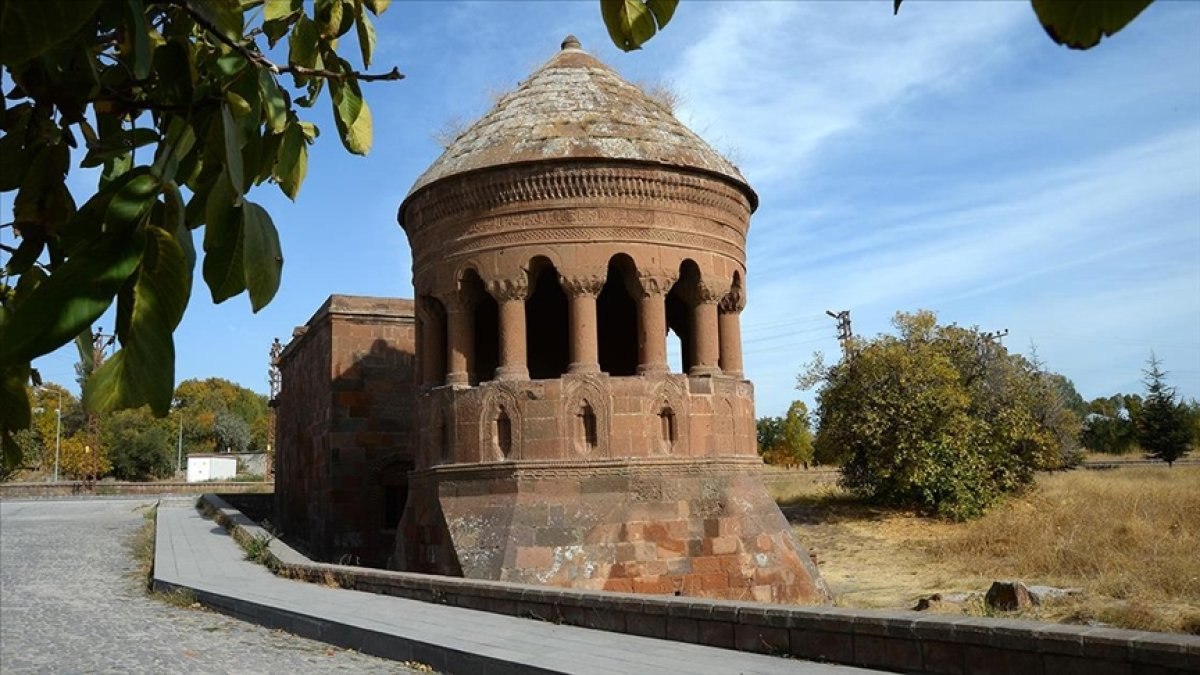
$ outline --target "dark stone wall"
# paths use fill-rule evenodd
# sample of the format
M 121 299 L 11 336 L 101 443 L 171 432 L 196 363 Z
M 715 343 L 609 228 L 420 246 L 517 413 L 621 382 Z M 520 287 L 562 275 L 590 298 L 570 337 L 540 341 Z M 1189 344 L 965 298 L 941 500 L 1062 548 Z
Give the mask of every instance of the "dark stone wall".
M 276 524 L 288 539 L 301 545 L 316 559 L 383 567 L 394 547 L 395 530 L 407 496 L 407 473 L 413 466 L 413 416 L 415 376 L 415 324 L 412 301 L 333 295 L 296 334 L 280 356 L 281 386 L 277 404 Z

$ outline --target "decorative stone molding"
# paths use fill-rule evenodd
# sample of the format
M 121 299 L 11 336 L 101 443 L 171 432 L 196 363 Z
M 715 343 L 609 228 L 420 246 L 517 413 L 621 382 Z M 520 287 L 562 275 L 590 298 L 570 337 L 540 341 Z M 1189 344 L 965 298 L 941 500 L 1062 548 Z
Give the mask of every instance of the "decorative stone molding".
M 713 304 L 718 303 L 730 293 L 730 286 L 701 279 L 696 283 L 694 298 L 695 302 L 702 304 Z
M 440 221 L 458 219 L 469 213 L 474 217 L 511 207 L 528 208 L 530 203 L 597 201 L 646 208 L 658 205 L 671 205 L 675 208 L 692 208 L 702 215 L 722 214 L 740 223 L 748 222 L 751 210 L 750 203 L 743 192 L 726 181 L 678 169 L 666 170 L 613 163 L 603 163 L 589 166 L 574 165 L 567 169 L 551 165 L 537 168 L 503 169 L 490 172 L 450 177 L 429 186 L 406 203 L 399 219 L 411 236 L 428 228 L 433 230 Z
M 521 458 L 523 419 L 523 412 L 519 404 L 520 392 L 517 388 L 500 384 L 484 389 L 480 405 L 480 457 L 482 461 L 502 462 L 515 460 Z M 507 444 L 508 448 L 506 453 L 504 447 L 504 439 L 497 437 L 504 430 L 496 428 L 503 412 L 509 420 Z
M 499 302 L 518 300 L 524 301 L 528 297 L 529 289 L 528 277 L 520 276 L 505 279 L 489 280 L 485 282 L 488 293 Z
M 735 286 L 718 302 L 718 310 L 722 313 L 738 313 L 742 312 L 746 304 L 745 292 L 739 287 Z
M 640 275 L 638 279 L 642 296 L 647 297 L 665 296 L 671 289 L 678 279 L 677 276 Z
M 610 447 L 612 408 L 609 395 L 593 378 L 583 377 L 564 378 L 563 406 L 559 417 L 567 424 L 562 437 L 571 440 L 577 456 L 592 459 L 611 457 Z M 579 443 L 579 430 L 574 428 L 577 423 L 576 416 L 585 403 L 589 406 L 594 416 L 596 443 L 595 448 L 586 448 L 584 444 Z
M 600 294 L 607 280 L 607 275 L 603 272 L 565 274 L 560 276 L 560 283 L 564 291 L 571 296 L 588 296 L 595 297 Z

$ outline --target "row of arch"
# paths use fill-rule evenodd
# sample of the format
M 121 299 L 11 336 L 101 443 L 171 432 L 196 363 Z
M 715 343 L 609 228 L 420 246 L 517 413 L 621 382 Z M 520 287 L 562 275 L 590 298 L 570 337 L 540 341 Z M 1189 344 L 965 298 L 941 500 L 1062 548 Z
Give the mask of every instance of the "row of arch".
M 421 382 L 429 387 L 444 384 L 472 385 L 495 379 L 554 379 L 566 373 L 605 373 L 615 377 L 668 371 L 666 341 L 669 333 L 679 338 L 680 371 L 691 375 L 742 374 L 739 315 L 744 303 L 743 278 L 738 270 L 718 286 L 703 278 L 698 265 L 688 258 L 682 262 L 674 279 L 647 281 L 640 276 L 632 258 L 625 254 L 612 255 L 603 274 L 565 278 L 546 256 L 531 258 L 525 279 L 489 284 L 470 267 L 461 274 L 456 292 L 444 299 L 426 293 L 419 298 L 418 317 L 421 333 Z

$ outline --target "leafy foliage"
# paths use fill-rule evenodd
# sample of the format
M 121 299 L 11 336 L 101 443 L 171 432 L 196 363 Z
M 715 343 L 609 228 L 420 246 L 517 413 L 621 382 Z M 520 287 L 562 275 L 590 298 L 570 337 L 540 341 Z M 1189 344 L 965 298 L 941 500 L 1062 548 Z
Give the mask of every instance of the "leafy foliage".
M 254 451 L 261 452 L 266 450 L 267 402 L 266 397 L 221 378 L 210 378 L 203 380 L 184 380 L 176 390 L 176 410 L 183 418 L 183 441 L 185 454 L 196 452 Z
M 1149 361 L 1149 368 L 1145 371 L 1147 392 L 1142 409 L 1136 419 L 1137 438 L 1141 446 L 1150 457 L 1164 461 L 1171 465 L 1190 450 L 1194 432 L 1190 411 L 1186 405 L 1176 400 L 1176 391 L 1165 383 L 1166 373 L 1161 370 L 1161 362 L 1152 354 Z
M 918 509 L 944 517 L 962 519 L 979 515 L 1004 495 L 1030 483 L 1036 470 L 1060 468 L 1075 458 L 1073 443 L 1079 421 L 1061 401 L 1061 392 L 1054 382 L 1020 355 L 1012 355 L 974 329 L 937 325 L 934 313 L 923 311 L 912 314 L 898 313 L 892 322 L 900 335 L 882 335 L 872 340 L 853 339 L 847 359 L 828 369 L 818 363 L 800 380 L 803 388 L 822 383 L 818 396 L 819 427 L 815 442 L 817 456 L 842 458 L 843 483 L 847 488 L 879 502 Z
M 611 39 L 616 46 L 624 51 L 631 51 L 639 49 L 659 31 L 665 27 L 673 16 L 679 0 L 600 0 L 602 15 Z
M 175 438 L 171 431 L 169 419 L 156 418 L 148 408 L 144 406 L 136 409 L 118 411 L 106 419 L 102 431 L 102 446 L 107 448 L 112 467 L 112 475 L 121 480 L 144 480 L 171 477 L 176 465 Z
M 807 406 L 801 401 L 793 401 L 784 417 L 762 417 L 757 422 L 758 451 L 766 464 L 790 466 L 803 464 L 806 468 L 813 459 L 812 437 Z
M 148 405 L 157 416 L 168 412 L 173 394 L 175 353 L 173 336 L 189 301 L 197 257 L 191 233 L 204 226 L 203 276 L 216 303 L 247 292 L 254 312 L 269 304 L 280 284 L 283 258 L 275 225 L 267 211 L 247 198 L 252 189 L 270 180 L 294 200 L 307 172 L 307 148 L 319 134 L 314 124 L 300 120 L 299 110 L 315 106 L 327 84 L 339 138 L 350 153 L 365 154 L 371 146 L 374 125 L 359 83 L 402 78 L 397 69 L 377 76 L 358 72 L 337 51 L 338 40 L 354 29 L 364 66 L 371 63 L 376 36 L 371 18 L 387 9 L 388 0 L 319 0 L 308 9 L 298 0 L 139 0 L 46 0 L 5 4 L 0 11 L 0 64 L 15 86 L 0 103 L 1 192 L 16 191 L 11 226 L 21 242 L 11 249 L 0 280 L 0 419 L 6 466 L 18 462 L 14 433 L 29 426 L 29 405 L 19 395 L 30 374 L 29 362 L 90 331 L 91 324 L 115 302 L 120 350 L 88 376 L 82 398 L 89 411 L 99 413 Z M 82 167 L 102 167 L 96 193 L 79 202 L 66 183 L 74 149 Z M 286 41 L 287 64 L 273 64 L 264 51 Z

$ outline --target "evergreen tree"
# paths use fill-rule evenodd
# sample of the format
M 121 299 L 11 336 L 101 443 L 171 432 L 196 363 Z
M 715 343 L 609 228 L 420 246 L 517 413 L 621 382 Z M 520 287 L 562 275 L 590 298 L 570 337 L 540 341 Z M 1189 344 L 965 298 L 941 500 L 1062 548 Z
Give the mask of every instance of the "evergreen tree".
M 1143 371 L 1146 375 L 1147 394 L 1136 420 L 1139 443 L 1150 457 L 1167 462 L 1169 466 L 1189 451 L 1191 439 L 1190 419 L 1186 406 L 1176 401 L 1176 391 L 1165 383 L 1166 372 L 1160 369 L 1161 363 L 1152 352 L 1148 370 Z

